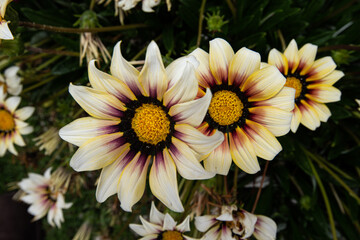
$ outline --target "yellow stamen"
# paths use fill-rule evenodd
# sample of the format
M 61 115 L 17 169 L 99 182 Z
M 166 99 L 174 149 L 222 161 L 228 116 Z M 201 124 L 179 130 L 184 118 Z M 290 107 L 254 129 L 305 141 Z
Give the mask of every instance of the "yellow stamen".
M 3 89 L 4 95 L 7 91 L 7 84 L 4 82 L 0 82 L 0 87 L 3 86 Z M 0 17 L 1 17 L 1 16 L 0 15 Z
M 167 231 L 163 233 L 162 234 L 162 240 L 182 240 L 185 238 L 183 238 L 181 233 L 177 231 Z
M 296 90 L 295 94 L 295 98 L 298 98 L 300 95 L 302 90 L 302 86 L 301 82 L 298 78 L 294 77 L 287 77 L 287 78 L 286 82 L 284 86 L 294 88 Z
M 7 110 L 1 109 L 0 112 L 0 131 L 9 131 L 13 130 L 15 126 L 15 122 L 13 116 Z
M 135 110 L 135 114 L 132 120 L 132 127 L 138 137 L 140 141 L 151 144 L 155 145 L 161 141 L 165 141 L 170 131 L 170 121 L 166 115 L 166 114 L 162 108 L 153 104 L 144 104 Z
M 216 122 L 221 125 L 229 125 L 235 122 L 237 122 L 242 115 L 243 109 L 244 108 L 243 104 L 237 95 L 231 91 L 223 90 L 217 92 L 214 94 L 209 107 L 209 113 L 212 119 Z

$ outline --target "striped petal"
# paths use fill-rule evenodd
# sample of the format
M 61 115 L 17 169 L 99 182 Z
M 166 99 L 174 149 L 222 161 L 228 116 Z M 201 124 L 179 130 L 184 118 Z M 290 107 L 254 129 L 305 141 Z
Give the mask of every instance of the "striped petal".
M 162 231 L 162 227 L 146 220 L 141 216 L 140 215 L 140 220 L 144 228 L 147 232 L 147 234 L 157 234 L 161 232 Z
M 291 126 L 291 130 L 294 134 L 296 132 L 300 124 L 300 123 L 302 116 L 301 112 L 298 106 L 296 104 L 292 112 L 293 116 L 292 115 Z
M 272 160 L 282 149 L 281 145 L 271 132 L 260 124 L 257 123 L 249 120 L 246 120 L 246 124 L 244 128 L 245 132 L 252 144 L 256 155 L 266 160 Z
M 21 120 L 24 121 L 26 120 L 34 113 L 35 109 L 34 107 L 24 107 L 15 111 L 15 115 Z
M 5 20 L 1 20 L 0 25 L 0 39 L 9 40 L 13 40 L 14 38 L 8 26 L 8 24 L 9 22 Z
M 126 84 L 136 96 L 137 96 L 141 95 L 144 91 L 138 79 L 139 73 L 137 69 L 124 59 L 121 53 L 120 47 L 121 43 L 121 41 L 115 45 L 113 52 L 110 70 L 112 75 Z
M 224 141 L 222 142 L 220 146 L 219 146 L 211 152 L 209 156 L 204 160 L 204 166 L 206 170 L 214 173 L 223 175 L 227 175 L 231 166 L 232 160 L 229 144 L 228 135 L 227 133 L 224 137 Z
M 163 227 L 163 230 L 167 231 L 171 231 L 175 229 L 177 221 L 176 223 L 175 221 L 167 212 L 165 215 Z
M 139 76 L 139 80 L 144 89 L 148 96 L 153 98 L 157 98 L 160 102 L 162 100 L 163 96 L 167 89 L 168 81 L 165 69 L 162 60 L 161 56 L 160 51 L 156 43 L 153 40 L 149 45 L 147 49 L 146 54 L 145 63 Z
M 103 91 L 98 90 L 87 87 L 77 86 L 70 84 L 69 91 L 72 96 L 81 107 L 90 115 L 96 118 L 114 120 L 118 120 L 122 113 L 125 109 L 124 105 L 115 97 Z
M 319 116 L 320 121 L 325 122 L 327 122 L 328 119 L 331 115 L 331 113 L 329 109 L 325 104 L 316 102 L 309 99 L 306 100 L 306 101 L 309 105 L 313 107 Z
M 298 53 L 299 55 L 299 62 L 298 71 L 300 71 L 300 75 L 306 75 L 313 64 L 315 59 L 318 47 L 315 45 L 311 44 L 307 43 L 309 44 L 306 44 L 300 49 Z
M 276 49 L 272 49 L 269 53 L 268 59 L 268 63 L 275 66 L 279 69 L 279 71 L 285 75 L 289 74 L 288 73 L 288 63 L 287 59 L 284 54 L 283 54 Z
M 199 48 L 195 49 L 190 55 L 195 57 L 199 62 L 199 66 L 196 70 L 196 76 L 199 82 L 199 85 L 205 88 L 208 88 L 213 86 L 217 84 L 215 79 L 211 72 L 209 64 L 209 54 L 203 50 Z
M 110 164 L 115 161 L 125 148 L 129 146 L 124 138 L 122 138 L 123 133 L 114 133 L 112 134 L 102 135 L 91 139 L 84 143 L 75 153 L 72 158 L 70 162 L 70 166 L 76 171 L 88 171 L 100 169 Z
M 196 229 L 200 231 L 200 232 L 204 232 L 206 231 L 215 224 L 217 223 L 216 216 L 214 215 L 204 215 L 206 216 L 201 216 L 195 217 L 195 225 Z
M 216 39 L 210 41 L 209 59 L 210 69 L 218 84 L 225 83 L 227 83 L 228 79 L 228 68 L 231 60 L 234 55 L 234 52 L 232 48 L 228 42 L 220 38 L 216 38 Z
M 255 71 L 260 69 L 260 65 L 261 59 L 260 54 L 256 52 L 243 47 L 237 52 L 231 60 L 229 67 L 229 85 L 233 85 L 236 87 L 242 87 L 243 84 L 250 75 Z
M 307 81 L 319 80 L 330 74 L 336 67 L 336 64 L 331 57 L 327 56 L 319 59 L 314 62 L 312 66 L 309 70 L 307 74 Z
M 290 131 L 290 126 L 292 117 L 292 113 L 275 107 L 269 106 L 265 106 L 263 107 L 258 107 L 250 108 L 249 110 L 250 114 L 249 119 L 261 124 L 262 125 L 267 128 L 270 132 L 276 136 L 282 136 L 286 134 Z
M 246 134 L 241 128 L 237 127 L 235 131 L 229 133 L 230 149 L 231 155 L 233 160 L 238 167 L 244 171 L 250 174 L 254 174 L 260 170 L 260 168 L 253 145 Z
M 257 215 L 257 221 L 255 225 L 254 233 L 253 234 L 256 239 L 261 240 L 275 240 L 276 238 L 277 226 L 275 222 L 270 218 L 262 215 Z
M 340 90 L 332 86 L 324 84 L 311 84 L 307 86 L 308 90 L 308 93 L 304 95 L 309 99 L 322 103 L 327 103 L 340 101 L 341 94 Z
M 281 91 L 279 92 L 273 97 L 264 101 L 260 101 L 256 102 L 253 103 L 254 106 L 270 106 L 285 110 L 286 111 L 292 111 L 294 108 L 295 89 L 290 87 L 283 87 Z
M 343 72 L 338 70 L 335 70 L 333 71 L 329 74 L 321 79 L 316 82 L 318 82 L 322 84 L 333 85 L 340 79 L 344 76 L 344 74 Z
M 286 80 L 276 67 L 270 65 L 269 67 L 261 69 L 251 74 L 249 78 L 245 82 L 241 90 L 243 92 L 248 96 L 248 100 L 252 102 L 255 101 L 261 101 L 266 100 L 276 95 L 283 87 L 286 81 Z
M 288 63 L 288 67 L 290 72 L 293 73 L 296 71 L 299 64 L 299 60 L 298 47 L 296 41 L 293 39 L 292 39 L 289 44 L 287 48 L 285 49 L 284 54 L 287 59 Z
M 0 3 L 0 13 L 2 18 L 6 17 L 5 16 L 5 14 L 7 6 L 11 0 L 1 0 Z
M 98 119 L 91 117 L 80 118 L 75 120 L 69 124 L 60 129 L 59 134 L 62 139 L 75 145 L 80 146 L 92 138 L 102 135 L 114 133 L 119 131 L 118 125 L 121 121 L 106 120 Z
M 176 171 L 176 167 L 167 149 L 164 149 L 163 152 L 158 153 L 154 158 L 154 161 L 150 171 L 149 179 L 149 183 L 152 193 L 165 205 L 170 209 L 176 212 L 183 212 L 184 210 L 179 195 L 177 181 Z M 164 224 L 166 220 L 166 216 L 165 215 Z
M 130 163 L 126 166 L 121 175 L 120 181 L 118 187 L 118 197 L 120 201 L 121 205 L 120 205 L 123 210 L 128 212 L 132 212 L 132 206 L 140 200 L 145 190 L 146 179 L 148 166 L 150 162 L 150 157 L 143 155 L 139 152 Z
M 142 225 L 138 224 L 129 224 L 130 229 L 134 231 L 134 232 L 140 236 L 146 236 L 148 233 L 144 227 Z
M 203 235 L 204 236 L 200 239 L 203 240 L 226 240 L 228 239 L 223 239 L 221 238 L 222 228 L 220 224 L 212 228 Z
M 320 126 L 320 121 L 319 116 L 314 108 L 308 104 L 305 100 L 301 100 L 301 104 L 299 104 L 299 109 L 301 112 L 302 117 L 301 118 L 301 123 L 305 126 L 311 130 L 315 130 L 316 128 Z

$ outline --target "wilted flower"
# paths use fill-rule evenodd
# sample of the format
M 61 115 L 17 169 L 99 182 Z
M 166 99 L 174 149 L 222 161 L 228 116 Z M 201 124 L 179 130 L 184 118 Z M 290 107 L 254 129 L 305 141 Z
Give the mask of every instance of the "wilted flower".
M 223 206 L 221 210 L 221 215 L 218 216 L 214 215 L 210 215 L 195 217 L 195 225 L 198 230 L 207 233 L 200 240 L 237 240 L 248 239 L 253 235 L 256 239 L 261 240 L 274 240 L 276 237 L 276 233 L 277 227 L 275 222 L 270 218 L 265 216 L 259 215 L 255 215 L 246 211 L 242 209 L 238 210 L 236 206 L 232 205 L 233 206 Z
M 208 179 L 215 175 L 205 171 L 199 161 L 223 141 L 223 134 L 215 134 L 211 136 L 206 136 L 196 129 L 202 121 L 210 104 L 211 94 L 209 90 L 203 97 L 196 99 L 198 85 L 195 75 L 194 65 L 199 64 L 193 56 L 181 58 L 173 62 L 165 69 L 158 46 L 152 40 L 147 49 L 145 63 L 140 73 L 122 57 L 119 43 L 115 46 L 111 66 L 111 75 L 98 70 L 93 60 L 89 64 L 89 79 L 93 88 L 70 85 L 69 92 L 79 104 L 92 117 L 87 117 L 76 120 L 60 130 L 61 138 L 80 147 L 71 159 L 70 164 L 76 171 L 89 171 L 102 169 L 96 195 L 98 201 L 103 202 L 110 196 L 117 193 L 123 209 L 127 211 L 131 211 L 132 206 L 139 201 L 145 190 L 148 165 L 152 162 L 149 178 L 150 188 L 153 194 L 169 208 L 179 212 L 184 210 L 179 197 L 177 181 L 177 172 L 186 179 Z
M 63 194 L 66 192 L 68 184 L 70 180 L 70 174 L 66 173 L 63 169 L 59 168 L 51 175 L 51 168 L 48 168 L 43 175 L 35 173 L 29 173 L 28 175 L 29 177 L 22 180 L 18 184 L 20 188 L 26 194 L 19 199 L 26 203 L 32 205 L 28 208 L 28 212 L 34 216 L 34 221 L 39 220 L 47 214 L 47 219 L 50 225 L 53 226 L 61 227 L 61 224 L 64 220 L 62 209 L 67 209 L 71 207 L 72 203 L 65 203 Z
M 35 145 L 38 146 L 40 151 L 44 149 L 45 149 L 45 155 L 51 155 L 52 152 L 57 148 L 60 141 L 60 138 L 58 134 L 58 129 L 54 128 L 56 127 L 52 127 L 44 133 L 37 137 L 33 139 L 36 142 Z
M 178 224 L 174 220 L 168 213 L 164 214 L 158 211 L 153 202 L 152 201 L 150 213 L 150 217 L 149 221 L 145 220 L 141 215 L 140 220 L 142 224 L 130 224 L 129 227 L 136 233 L 142 237 L 141 240 L 156 240 L 160 239 L 165 240 L 190 240 L 194 239 L 182 234 L 186 232 L 190 231 L 190 216 L 187 216 L 183 222 L 177 225 Z
M 257 157 L 267 160 L 271 160 L 283 149 L 275 136 L 285 135 L 290 130 L 291 112 L 294 106 L 294 89 L 284 87 L 285 79 L 275 66 L 270 66 L 260 69 L 260 54 L 243 47 L 235 54 L 229 43 L 222 39 L 211 40 L 209 54 L 198 48 L 190 54 L 196 57 L 200 64 L 196 71 L 200 87 L 199 91 L 204 94 L 205 89 L 210 89 L 213 95 L 206 117 L 198 129 L 206 135 L 219 134 L 225 136 L 222 144 L 213 151 L 204 160 L 205 169 L 218 174 L 227 175 L 233 160 L 237 166 L 247 173 L 256 173 L 260 168 Z
M 4 93 L 8 93 L 12 95 L 19 95 L 22 90 L 21 79 L 17 74 L 19 70 L 19 67 L 15 66 L 14 66 L 7 68 L 4 72 L 4 76 L 0 75 L 0 86 L 3 86 Z
M 87 221 L 85 221 L 78 230 L 76 234 L 75 235 L 72 240 L 89 240 L 91 236 L 92 228 L 89 222 Z
M 8 149 L 12 154 L 17 155 L 17 152 L 13 144 L 15 143 L 20 146 L 25 146 L 25 143 L 21 135 L 25 135 L 29 134 L 33 131 L 33 127 L 28 125 L 25 121 L 32 115 L 34 111 L 34 107 L 24 107 L 20 109 L 16 110 L 19 104 L 20 104 L 21 98 L 17 96 L 13 96 L 6 99 L 6 94 L 4 94 L 3 86 L 0 86 L 0 157 L 4 156 Z
M 292 40 L 286 49 L 283 54 L 276 49 L 272 49 L 269 54 L 268 63 L 277 67 L 286 78 L 286 82 L 285 86 L 290 87 L 295 89 L 295 107 L 292 111 L 293 115 L 291 123 L 291 128 L 292 132 L 296 132 L 300 123 L 313 131 L 320 126 L 320 121 L 326 122 L 331 115 L 331 113 L 325 103 L 335 102 L 340 100 L 341 92 L 332 85 L 345 75 L 342 71 L 335 70 L 336 65 L 332 58 L 328 56 L 319 59 L 315 61 L 317 50 L 317 46 L 312 44 L 305 44 L 299 51 L 296 41 Z
M 10 40 L 14 39 L 14 38 L 8 26 L 9 21 L 7 21 L 4 19 L 7 6 L 11 0 L 0 0 L 0 39 Z

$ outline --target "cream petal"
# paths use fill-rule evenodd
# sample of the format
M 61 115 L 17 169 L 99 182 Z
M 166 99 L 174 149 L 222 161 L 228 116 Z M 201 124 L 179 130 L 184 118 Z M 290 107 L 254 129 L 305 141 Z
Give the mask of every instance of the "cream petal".
M 137 234 L 141 236 L 146 236 L 148 233 L 142 225 L 138 224 L 129 224 L 130 229 L 134 231 Z
M 334 61 L 331 57 L 327 56 L 319 59 L 315 61 L 309 70 L 307 74 L 307 81 L 320 80 L 331 73 L 336 67 L 336 63 Z
M 273 66 L 268 66 L 270 67 L 264 68 L 254 72 L 245 82 L 241 90 L 243 92 L 247 95 L 250 102 L 266 100 L 276 95 L 283 87 L 286 81 L 284 77 L 277 68 Z
M 186 143 L 190 148 L 199 154 L 200 158 L 201 159 L 202 159 L 221 144 L 224 140 L 224 134 L 218 131 L 216 131 L 213 135 L 209 136 L 205 135 L 195 128 L 187 124 L 176 124 L 175 127 L 174 137 L 175 137 Z
M 224 240 L 222 239 L 221 238 L 221 234 L 222 230 L 221 225 L 217 224 L 219 225 L 217 225 L 209 230 L 209 231 L 206 232 L 201 239 L 202 240 Z
M 97 69 L 95 65 L 95 60 L 91 60 L 88 65 L 88 70 L 89 80 L 93 88 L 100 90 L 105 91 L 112 95 L 116 96 L 119 100 L 125 103 L 136 99 L 135 95 L 134 95 L 130 89 L 125 83 L 118 79 L 112 76 Z
M 150 189 L 155 196 L 165 205 L 170 209 L 176 212 L 183 212 L 184 210 L 179 195 L 177 181 L 176 171 L 176 167 L 167 149 L 164 149 L 163 152 L 159 152 L 154 158 L 154 161 L 150 171 L 149 180 Z M 164 223 L 166 220 L 166 215 L 165 217 Z
M 288 63 L 288 67 L 290 72 L 293 73 L 296 71 L 299 64 L 299 60 L 298 47 L 296 41 L 293 39 L 292 39 L 289 44 L 287 48 L 285 49 L 284 54 L 287 59 Z
M 8 26 L 8 23 L 10 23 L 4 20 L 1 20 L 0 25 L 0 39 L 9 40 L 13 40 L 14 38 Z
M 176 226 L 176 230 L 177 230 L 182 233 L 185 232 L 187 232 L 191 230 L 190 227 L 190 215 L 188 215 L 183 221 L 183 222 Z
M 4 94 L 4 85 L 0 85 L 0 103 L 4 103 L 4 101 L 6 97 L 7 93 L 6 95 L 6 91 Z M 0 78 L 1 80 L 1 76 Z
M 162 227 L 147 221 L 148 220 L 146 220 L 141 216 L 140 215 L 140 220 L 143 226 L 144 227 L 148 234 L 156 234 L 161 232 L 162 231 Z
M 50 208 L 50 209 L 47 216 L 47 220 L 49 224 L 53 227 L 55 227 L 54 221 L 55 215 L 55 208 Z
M 142 10 L 145 12 L 154 12 L 154 10 L 152 8 L 160 4 L 161 1 L 155 0 L 143 0 L 142 3 Z
M 141 238 L 138 240 L 157 240 L 159 235 L 157 234 L 150 234 L 152 235 L 148 235 Z
M 233 160 L 238 167 L 249 174 L 253 174 L 259 171 L 260 167 L 257 159 L 255 150 L 253 145 L 249 139 L 247 135 L 241 128 L 237 127 L 235 131 L 229 133 L 230 151 Z
M 19 146 L 24 146 L 26 145 L 20 133 L 19 132 L 15 132 L 13 136 L 14 138 L 14 143 L 18 145 Z
M 14 96 L 18 96 L 21 92 L 23 88 L 23 86 L 21 85 L 17 85 L 19 86 L 11 87 L 9 85 L 8 89 L 8 93 L 9 93 Z
M 164 220 L 165 216 L 164 214 L 159 211 L 158 210 L 155 206 L 154 202 L 152 201 L 151 205 L 150 216 L 150 222 L 160 225 L 163 225 Z
M 197 94 L 198 90 L 198 82 L 196 78 L 194 64 L 196 60 L 192 55 L 188 57 L 183 57 L 174 61 L 166 68 L 168 76 L 170 81 L 168 89 L 164 95 L 164 105 L 170 108 L 172 105 L 189 101 L 194 100 Z
M 5 145 L 6 143 L 7 148 L 9 151 L 11 153 L 16 156 L 18 155 L 18 153 L 15 148 L 13 144 L 13 140 L 11 139 L 6 138 Z
M 206 114 L 211 101 L 212 95 L 211 90 L 206 88 L 206 92 L 205 96 L 195 100 L 183 103 L 177 104 L 171 107 L 169 111 L 169 115 L 173 117 L 173 118 L 177 124 L 181 124 L 184 123 L 189 124 L 195 127 L 199 126 L 202 122 Z
M 202 166 L 196 157 L 194 152 L 188 145 L 176 138 L 172 138 L 172 144 L 170 147 L 169 151 L 176 165 L 177 169 L 179 173 L 183 178 L 191 180 L 198 179 L 208 179 L 214 176 L 215 174 L 206 171 Z
M 7 6 L 11 1 L 12 0 L 1 0 L 0 3 L 0 13 L 2 18 L 6 17 L 5 16 L 5 14 Z
M 69 88 L 69 92 L 80 106 L 90 115 L 96 118 L 114 120 L 118 120 L 122 114 L 125 109 L 124 105 L 114 96 L 102 91 L 90 88 L 89 87 L 77 86 L 70 84 Z
M 220 146 L 219 146 L 211 152 L 209 156 L 204 160 L 204 166 L 206 170 L 214 173 L 223 175 L 227 175 L 231 166 L 232 160 L 229 144 L 228 135 L 227 133 L 225 136 L 224 134 L 224 140 L 221 144 Z
M 18 129 L 21 135 L 26 135 L 32 133 L 34 129 L 32 126 L 26 126 Z
M 257 221 L 255 225 L 255 229 L 253 234 L 256 239 L 261 240 L 275 240 L 276 238 L 277 226 L 275 222 L 270 218 L 262 215 L 257 215 Z
M 167 213 L 165 215 L 163 227 L 163 231 L 166 230 L 171 231 L 175 229 L 177 221 L 176 223 L 173 218 Z
M 14 113 L 16 109 L 20 103 L 21 102 L 21 98 L 16 96 L 12 96 L 14 97 L 10 97 L 5 100 L 5 105 L 8 110 L 12 113 Z
M 199 62 L 199 66 L 196 70 L 196 76 L 199 82 L 199 85 L 205 88 L 208 88 L 213 86 L 217 84 L 215 79 L 211 72 L 209 64 L 209 54 L 203 50 L 199 48 L 196 48 L 190 55 L 195 57 Z
M 243 215 L 242 223 L 244 230 L 243 229 L 244 234 L 242 237 L 245 239 L 249 238 L 253 234 L 255 227 L 255 226 L 257 219 L 256 215 L 255 215 L 244 210 L 241 210 L 241 211 Z
M 205 232 L 211 227 L 218 222 L 215 215 L 204 215 L 206 216 L 201 216 L 195 217 L 195 225 L 196 229 L 200 231 L 201 232 Z
M 70 162 L 70 166 L 76 171 L 90 171 L 100 169 L 110 164 L 116 160 L 122 152 L 122 151 L 128 147 L 128 143 L 126 143 L 126 139 L 121 137 L 124 135 L 121 133 L 113 133 L 99 136 L 91 139 L 84 143 L 75 153 L 72 157 Z
M 114 133 L 119 131 L 118 125 L 121 121 L 106 120 L 98 119 L 91 117 L 80 118 L 75 120 L 69 124 L 60 129 L 59 134 L 62 139 L 75 145 L 80 146 L 90 139 L 101 135 Z
M 107 198 L 116 193 L 121 175 L 123 170 L 135 156 L 135 152 L 130 151 L 130 146 L 127 146 L 120 155 L 114 162 L 107 166 L 102 169 L 100 177 L 98 183 L 96 191 L 96 198 L 98 202 L 104 202 Z
M 209 59 L 210 69 L 218 84 L 225 83 L 225 85 L 228 81 L 228 69 L 230 62 L 234 55 L 234 52 L 232 48 L 228 42 L 223 39 L 219 38 L 214 39 L 209 42 L 210 47 L 209 52 Z
M 246 120 L 246 124 L 244 128 L 244 129 L 252 144 L 254 148 L 256 155 L 266 160 L 272 160 L 282 149 L 281 145 L 271 132 L 260 124 L 257 123 L 249 120 Z
M 304 95 L 309 99 L 322 103 L 327 103 L 340 101 L 341 94 L 340 90 L 332 86 L 324 84 L 311 84 L 307 86 L 308 90 L 308 93 Z
M 5 141 L 0 141 L 0 157 L 3 157 L 5 155 L 7 148 L 5 144 Z
M 27 194 L 29 195 L 22 196 L 20 199 L 24 202 L 28 204 L 32 204 L 40 200 L 39 197 L 39 195 L 35 194 Z
M 331 73 L 319 80 L 317 81 L 322 84 L 333 85 L 344 76 L 344 74 L 343 72 L 338 70 L 335 70 L 331 72 Z
M 306 100 L 309 105 L 313 107 L 319 116 L 320 121 L 325 122 L 327 122 L 328 119 L 331 115 L 331 113 L 329 109 L 325 104 L 316 102 L 309 99 L 307 100 Z
M 231 229 L 227 228 L 229 227 L 224 227 L 224 225 L 221 230 L 221 235 L 220 239 L 223 240 L 233 240 L 235 239 L 231 236 L 233 235 Z
M 160 51 L 156 43 L 153 40 L 149 45 L 147 49 L 146 54 L 145 63 L 141 71 L 139 76 L 139 80 L 145 91 L 146 91 L 147 95 L 153 98 L 157 98 L 160 101 L 162 101 L 164 93 L 166 92 L 168 85 L 168 80 L 161 56 Z
M 12 66 L 8 68 L 4 71 L 4 75 L 6 79 L 14 79 L 18 80 L 19 79 L 15 77 L 17 77 L 17 74 L 20 69 L 18 66 Z M 18 82 L 17 83 L 18 85 Z
M 309 44 L 306 44 L 300 49 L 298 53 L 299 55 L 299 62 L 298 71 L 300 71 L 300 75 L 306 75 L 313 64 L 315 59 L 318 47 L 315 45 L 311 44 L 307 43 Z
M 300 124 L 300 123 L 302 116 L 301 112 L 297 105 L 296 104 L 292 112 L 293 116 L 292 115 L 291 126 L 291 130 L 294 134 L 296 132 Z
M 118 197 L 121 203 L 121 207 L 124 211 L 131 212 L 132 210 L 132 206 L 138 202 L 141 198 L 145 190 L 146 179 L 148 166 L 150 162 L 150 157 L 143 155 L 139 152 L 134 158 L 126 167 L 123 171 L 120 180 L 118 187 Z
M 35 109 L 34 107 L 24 107 L 15 111 L 15 115 L 21 120 L 25 121 L 26 120 L 34 113 Z
M 264 106 L 262 107 L 254 107 L 249 109 L 250 116 L 248 118 L 262 125 L 267 128 L 270 132 L 276 136 L 282 136 L 288 133 L 290 130 L 291 121 L 292 117 L 292 113 L 275 107 L 269 106 Z
M 274 107 L 288 111 L 292 111 L 294 108 L 295 89 L 290 87 L 283 87 L 280 92 L 279 92 L 273 97 L 264 101 L 260 101 L 256 102 L 253 103 L 254 106 L 270 106 Z
M 311 130 L 315 130 L 316 128 L 320 126 L 320 121 L 319 116 L 315 109 L 311 106 L 304 100 L 301 100 L 301 104 L 298 105 L 299 109 L 300 110 L 302 115 L 301 119 L 301 123 L 305 126 Z
M 113 53 L 110 69 L 112 75 L 118 79 L 126 84 L 136 96 L 138 96 L 144 93 L 143 87 L 141 85 L 138 79 L 139 74 L 138 70 L 127 61 L 123 58 L 122 54 L 120 49 L 121 41 L 116 44 L 114 48 Z
M 279 71 L 285 75 L 289 74 L 288 73 L 288 61 L 284 54 L 283 54 L 276 49 L 272 49 L 269 53 L 268 59 L 268 63 L 275 66 L 279 69 Z M 261 67 L 264 68 L 265 66 Z
M 229 67 L 229 83 L 227 84 L 237 87 L 242 87 L 243 84 L 250 75 L 255 71 L 260 69 L 260 65 L 261 59 L 260 54 L 256 52 L 243 47 L 235 54 L 231 60 Z

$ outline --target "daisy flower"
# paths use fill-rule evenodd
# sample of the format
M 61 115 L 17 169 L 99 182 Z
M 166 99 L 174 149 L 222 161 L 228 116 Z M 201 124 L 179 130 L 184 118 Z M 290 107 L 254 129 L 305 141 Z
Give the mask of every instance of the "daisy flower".
M 200 240 L 236 240 L 247 239 L 253 236 L 259 240 L 274 240 L 276 237 L 277 225 L 271 218 L 261 215 L 255 215 L 242 209 L 238 210 L 236 206 L 232 205 L 233 206 L 223 206 L 219 216 L 214 215 L 210 215 L 195 217 L 195 227 L 201 232 L 207 232 Z
M 16 110 L 19 104 L 20 104 L 21 98 L 16 96 L 10 97 L 6 99 L 6 94 L 4 94 L 3 86 L 0 86 L 0 157 L 4 156 L 7 150 L 13 154 L 17 156 L 17 152 L 13 144 L 15 143 L 20 146 L 25 146 L 25 143 L 21 135 L 25 135 L 29 134 L 33 131 L 33 127 L 28 125 L 25 121 L 27 119 L 32 115 L 34 111 L 34 107 L 24 107 L 20 109 Z
M 237 166 L 247 173 L 255 173 L 260 170 L 257 156 L 270 161 L 283 149 L 275 136 L 282 136 L 290 131 L 291 111 L 294 106 L 294 90 L 290 88 L 283 88 L 285 79 L 275 66 L 270 66 L 260 69 L 260 54 L 243 47 L 235 54 L 228 42 L 220 38 L 210 41 L 210 47 L 209 54 L 199 48 L 191 53 L 200 63 L 197 72 L 200 90 L 210 89 L 213 95 L 207 114 L 203 122 L 198 128 L 202 132 L 207 135 L 220 134 L 224 135 L 224 140 L 204 161 L 205 169 L 218 174 L 227 175 L 233 160 Z
M 277 67 L 286 79 L 286 86 L 290 87 L 295 89 L 295 106 L 292 112 L 293 115 L 291 125 L 291 129 L 295 134 L 301 122 L 306 127 L 313 130 L 320 126 L 320 122 L 326 122 L 331 115 L 331 113 L 325 103 L 335 102 L 340 100 L 341 92 L 332 85 L 345 75 L 342 71 L 335 70 L 336 65 L 332 58 L 328 56 L 319 59 L 315 61 L 317 50 L 317 46 L 312 44 L 306 44 L 299 50 L 295 40 L 292 39 L 286 50 L 282 53 L 275 49 L 271 50 L 268 57 L 268 63 Z
M 59 146 L 60 138 L 58 134 L 58 129 L 54 128 L 56 127 L 52 127 L 39 136 L 33 139 L 35 141 L 35 145 L 38 146 L 40 151 L 44 149 L 45 151 L 45 155 L 51 155 L 55 150 Z
M 183 222 L 178 225 L 174 220 L 168 213 L 164 214 L 158 211 L 153 202 L 152 201 L 151 207 L 149 221 L 145 220 L 141 215 L 140 220 L 142 224 L 130 224 L 129 227 L 136 233 L 142 237 L 138 240 L 156 240 L 160 239 L 165 240 L 195 240 L 195 239 L 184 235 L 183 233 L 190 231 L 190 216 L 188 215 Z
M 44 175 L 33 173 L 28 174 L 29 177 L 22 180 L 18 184 L 20 188 L 26 194 L 19 199 L 24 202 L 31 205 L 28 209 L 28 212 L 34 216 L 34 221 L 39 220 L 47 214 L 47 219 L 50 225 L 53 226 L 61 227 L 61 224 L 64 220 L 62 209 L 67 209 L 71 207 L 72 203 L 65 203 L 63 194 L 65 194 L 66 186 L 70 179 L 68 174 L 64 173 L 62 169 L 60 169 L 51 174 L 51 167 L 45 171 Z
M 4 93 L 8 93 L 12 95 L 19 95 L 22 90 L 21 79 L 17 74 L 19 70 L 19 67 L 15 66 L 14 66 L 7 68 L 4 72 L 4 76 L 0 75 L 0 86 L 3 86 Z
M 9 21 L 7 21 L 4 19 L 7 6 L 10 1 L 11 3 L 11 0 L 0 0 L 0 39 L 11 40 L 15 39 L 14 38 L 8 26 Z
M 198 64 L 195 58 L 190 56 L 181 58 L 173 62 L 165 70 L 158 47 L 152 40 L 147 49 L 145 63 L 140 73 L 122 57 L 119 43 L 115 46 L 111 64 L 111 76 L 97 69 L 93 60 L 89 64 L 89 78 L 92 88 L 88 87 L 70 85 L 69 92 L 79 104 L 92 117 L 87 117 L 76 120 L 61 129 L 59 133 L 61 138 L 80 147 L 71 159 L 70 164 L 75 171 L 89 171 L 102 169 L 96 193 L 96 197 L 99 202 L 103 202 L 110 196 L 117 193 L 122 207 L 125 211 L 131 211 L 132 206 L 139 201 L 145 190 L 148 166 L 152 162 L 149 178 L 151 192 L 169 208 L 175 211 L 180 212 L 184 210 L 179 197 L 177 182 L 177 172 L 186 179 L 207 179 L 215 176 L 203 168 L 199 161 L 223 141 L 223 136 L 219 134 L 205 136 L 195 128 L 201 124 L 211 100 L 210 90 L 201 98 L 196 98 L 198 90 L 198 85 L 195 75 L 194 65 Z

